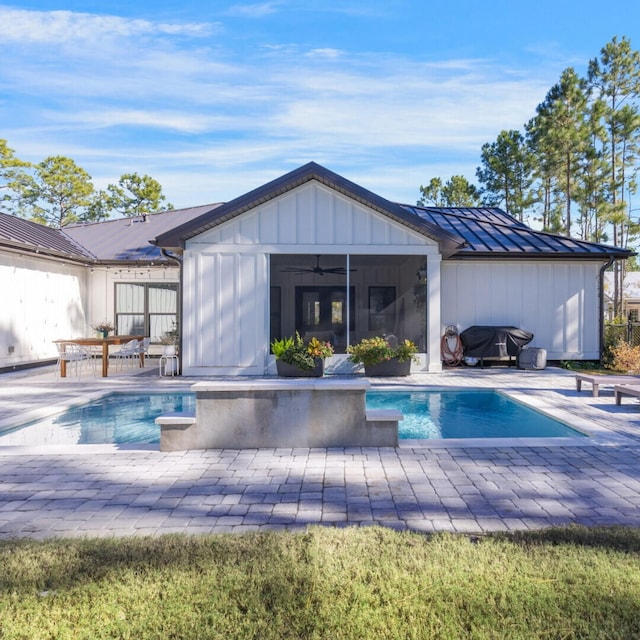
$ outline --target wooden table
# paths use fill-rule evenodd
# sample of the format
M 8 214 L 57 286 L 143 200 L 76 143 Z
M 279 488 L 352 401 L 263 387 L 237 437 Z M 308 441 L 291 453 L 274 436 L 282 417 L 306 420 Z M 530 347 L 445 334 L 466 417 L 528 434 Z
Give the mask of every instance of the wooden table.
M 71 342 L 85 346 L 102 346 L 102 377 L 107 377 L 108 373 L 109 355 L 109 345 L 121 345 L 133 340 L 142 340 L 143 336 L 129 335 L 115 335 L 104 337 L 76 338 L 65 340 L 57 340 L 54 342 Z M 62 359 L 60 367 L 60 377 L 66 377 L 66 361 Z M 140 367 L 144 367 L 144 353 L 139 354 Z

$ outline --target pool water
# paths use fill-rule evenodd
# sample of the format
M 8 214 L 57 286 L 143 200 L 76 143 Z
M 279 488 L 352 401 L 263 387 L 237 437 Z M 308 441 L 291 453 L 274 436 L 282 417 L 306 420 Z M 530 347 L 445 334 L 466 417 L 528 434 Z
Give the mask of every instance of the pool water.
M 583 433 L 577 431 L 562 423 L 493 390 L 444 390 L 432 391 L 423 390 L 409 392 L 389 391 L 372 391 L 367 394 L 367 407 L 374 409 L 401 409 L 404 418 L 399 425 L 400 439 L 509 438 L 532 437 L 586 437 Z
M 399 425 L 399 439 L 534 437 L 580 437 L 585 435 L 559 422 L 492 390 L 407 391 L 372 391 L 367 393 L 367 408 L 399 409 L 405 417 Z M 112 394 L 90 403 L 69 409 L 54 416 L 0 433 L 0 446 L 25 446 L 75 444 L 98 444 L 159 443 L 160 437 L 159 427 L 154 422 L 159 415 L 171 412 L 195 411 L 195 395 L 191 393 L 160 393 L 156 394 Z

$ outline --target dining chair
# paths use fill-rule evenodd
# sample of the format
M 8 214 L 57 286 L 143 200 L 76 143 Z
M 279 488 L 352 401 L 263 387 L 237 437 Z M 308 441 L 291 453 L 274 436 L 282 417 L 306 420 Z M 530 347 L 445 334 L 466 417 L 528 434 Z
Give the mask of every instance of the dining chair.
M 151 337 L 145 337 L 138 341 L 137 348 L 137 353 L 140 360 L 140 365 L 142 368 L 142 357 L 148 356 L 149 349 L 151 341 Z
M 115 358 L 118 366 L 122 369 L 126 361 L 128 367 L 133 363 L 134 358 L 139 358 L 140 341 L 138 339 L 134 339 L 127 342 L 117 351 L 110 354 L 109 357 Z
M 56 342 L 58 353 L 58 359 L 56 365 L 55 375 L 56 379 L 60 377 L 62 361 L 66 361 L 68 371 L 71 367 L 72 363 L 75 368 L 75 372 L 78 379 L 80 378 L 82 371 L 82 366 L 83 362 L 87 362 L 91 364 L 93 373 L 95 376 L 95 360 L 92 353 L 83 346 L 71 341 L 65 341 L 61 342 Z

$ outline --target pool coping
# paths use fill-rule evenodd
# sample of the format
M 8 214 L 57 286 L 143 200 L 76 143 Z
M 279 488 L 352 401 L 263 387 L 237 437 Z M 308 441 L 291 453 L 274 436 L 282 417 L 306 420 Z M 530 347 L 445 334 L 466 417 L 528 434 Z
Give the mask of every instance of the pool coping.
M 426 381 L 416 381 L 404 385 L 400 379 L 391 383 L 370 379 L 372 390 L 414 391 L 426 388 L 432 391 L 442 390 L 459 391 L 491 389 L 564 423 L 576 430 L 586 434 L 584 438 L 561 437 L 543 438 L 528 437 L 512 438 L 418 439 L 401 439 L 398 448 L 415 450 L 457 448 L 565 447 L 639 446 L 637 440 L 607 428 L 593 419 L 576 415 L 575 411 L 555 405 L 547 389 L 500 388 L 496 386 L 452 385 L 430 384 Z M 148 380 L 136 380 L 136 384 L 121 388 L 115 387 L 85 390 L 82 394 L 59 403 L 47 405 L 8 419 L 0 420 L 0 432 L 28 422 L 41 419 L 112 394 L 141 393 L 159 394 L 169 392 L 184 391 L 200 381 L 192 378 L 172 381 L 161 386 Z M 131 443 L 122 445 L 112 444 L 75 444 L 53 445 L 0 445 L 0 455 L 20 455 L 110 453 L 121 451 L 160 451 L 160 444 L 142 444 Z

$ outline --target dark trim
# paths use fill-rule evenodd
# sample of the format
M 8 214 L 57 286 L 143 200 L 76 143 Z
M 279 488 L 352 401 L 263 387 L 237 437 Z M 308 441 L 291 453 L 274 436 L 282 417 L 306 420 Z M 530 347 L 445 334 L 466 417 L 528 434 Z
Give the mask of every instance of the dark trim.
M 450 255 L 461 247 L 463 242 L 461 238 L 446 231 L 397 204 L 393 203 L 315 163 L 311 162 L 303 166 L 175 228 L 157 236 L 151 243 L 157 246 L 179 250 L 183 250 L 186 241 L 247 211 L 273 199 L 306 183 L 315 180 L 356 201 L 438 242 L 442 255 Z

